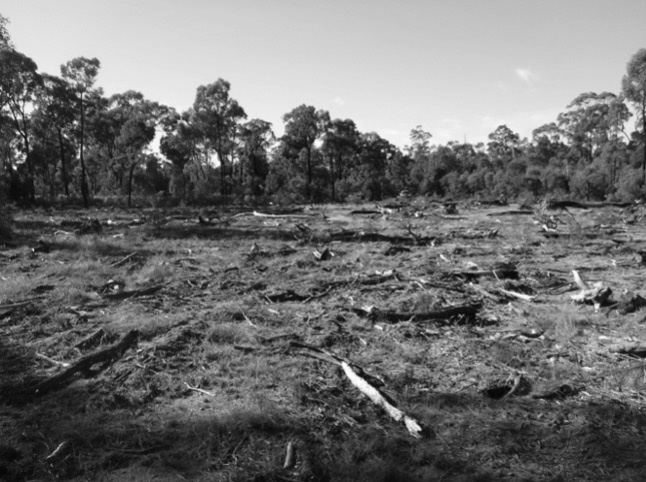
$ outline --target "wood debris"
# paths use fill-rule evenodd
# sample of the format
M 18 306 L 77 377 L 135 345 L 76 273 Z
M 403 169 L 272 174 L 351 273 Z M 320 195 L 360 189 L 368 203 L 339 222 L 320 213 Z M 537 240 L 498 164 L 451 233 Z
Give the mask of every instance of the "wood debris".
M 390 417 L 399 422 L 403 422 L 410 434 L 416 438 L 421 438 L 423 428 L 418 422 L 406 414 L 401 410 L 392 405 L 378 390 L 361 377 L 344 361 L 341 365 L 346 375 L 353 385 L 371 400 L 375 404 L 383 408 Z
M 124 291 L 126 290 L 115 293 L 109 293 L 104 295 L 105 298 L 112 300 L 120 300 L 134 297 L 138 297 L 151 295 L 162 289 L 165 285 L 158 285 L 144 288 L 138 290 Z
M 574 295 L 571 295 L 571 299 L 576 302 L 595 305 L 594 306 L 596 312 L 603 306 L 607 304 L 613 291 L 601 282 L 597 282 L 590 284 L 583 281 L 577 270 L 572 270 L 572 274 L 576 285 L 580 288 L 580 292 Z
M 396 323 L 404 321 L 418 322 L 429 321 L 448 321 L 454 319 L 473 319 L 477 313 L 481 308 L 481 303 L 458 306 L 454 306 L 427 312 L 407 312 L 385 311 L 380 310 L 374 307 L 365 307 L 352 309 L 358 314 L 367 316 L 374 321 L 384 321 L 392 323 Z
M 41 396 L 59 387 L 75 375 L 80 372 L 90 373 L 91 368 L 98 363 L 104 363 L 105 368 L 114 361 L 122 357 L 127 350 L 136 344 L 139 335 L 137 330 L 131 330 L 116 344 L 108 348 L 84 357 L 72 365 L 64 371 L 53 376 L 28 389 L 30 393 Z

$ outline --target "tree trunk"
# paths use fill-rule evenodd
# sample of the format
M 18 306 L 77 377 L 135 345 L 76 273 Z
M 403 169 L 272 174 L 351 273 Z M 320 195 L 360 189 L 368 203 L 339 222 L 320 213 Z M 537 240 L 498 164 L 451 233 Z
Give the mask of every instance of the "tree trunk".
M 307 196 L 309 201 L 312 202 L 312 177 L 311 154 L 311 145 L 306 148 L 307 178 Z
M 131 205 L 132 187 L 135 167 L 136 169 L 137 162 L 133 160 L 133 161 L 129 170 L 128 185 L 127 184 L 128 200 L 128 206 L 130 209 Z
M 89 208 L 89 190 L 87 182 L 87 176 L 85 163 L 84 158 L 84 112 L 83 95 L 81 93 L 81 121 L 80 144 L 80 153 L 81 175 L 81 191 L 85 208 Z
M 62 128 L 57 128 L 59 144 L 59 149 L 61 164 L 61 172 L 64 189 L 65 196 L 69 198 L 69 183 L 67 175 L 67 168 L 65 159 L 65 155 L 64 142 L 62 134 Z
M 330 156 L 330 167 L 331 189 L 331 201 L 335 203 L 335 163 L 334 156 Z
M 31 203 L 35 203 L 35 194 L 34 171 L 30 151 L 30 146 L 27 125 L 24 112 L 19 111 L 21 117 L 20 121 L 17 114 L 13 108 L 11 110 L 15 125 L 16 128 L 20 136 L 22 137 L 25 149 L 25 160 L 27 165 L 28 177 L 28 181 L 27 183 L 29 199 Z
M 643 153 L 642 174 L 642 188 L 646 182 L 646 96 L 643 97 L 642 104 L 642 126 L 643 148 Z
M 30 201 L 32 204 L 35 203 L 35 193 L 34 170 L 30 152 L 30 146 L 28 136 L 25 130 L 25 135 L 24 140 L 26 155 L 26 160 L 29 176 L 28 182 L 29 196 Z

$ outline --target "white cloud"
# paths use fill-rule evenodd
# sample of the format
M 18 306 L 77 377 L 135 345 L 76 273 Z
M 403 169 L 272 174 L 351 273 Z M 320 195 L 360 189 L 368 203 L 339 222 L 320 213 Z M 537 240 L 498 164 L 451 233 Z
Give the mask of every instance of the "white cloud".
M 515 71 L 516 75 L 524 82 L 528 85 L 531 86 L 535 85 L 540 79 L 538 75 L 533 72 L 529 69 L 525 68 L 516 68 Z
M 333 101 L 336 105 L 343 106 L 345 105 L 345 101 L 341 98 L 340 97 L 336 97 Z

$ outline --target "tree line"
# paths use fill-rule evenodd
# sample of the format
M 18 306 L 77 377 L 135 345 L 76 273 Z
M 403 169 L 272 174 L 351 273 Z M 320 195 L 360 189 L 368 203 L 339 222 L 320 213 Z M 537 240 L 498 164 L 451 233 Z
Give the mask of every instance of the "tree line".
M 419 126 L 411 130 L 409 146 L 400 149 L 374 132 L 362 133 L 351 119 L 333 119 L 328 112 L 304 103 L 283 115 L 284 135 L 277 139 L 270 123 L 261 119 L 250 119 L 238 101 L 231 96 L 231 84 L 223 79 L 198 87 L 192 107 L 183 112 L 147 99 L 137 90 L 108 96 L 96 84 L 101 65 L 99 59 L 79 57 L 62 64 L 59 75 L 41 73 L 33 59 L 15 49 L 7 29 L 8 20 L 0 14 L 0 194 L 6 199 L 23 202 L 81 200 L 86 207 L 97 199 L 113 199 L 131 204 L 133 196 L 161 202 L 224 202 L 234 200 L 261 202 L 314 202 L 375 201 L 400 194 L 463 198 L 537 199 L 548 196 L 592 200 L 634 200 L 646 197 L 646 49 L 640 49 L 628 62 L 619 92 L 583 93 L 576 97 L 553 122 L 536 128 L 527 140 L 503 124 L 494 130 L 486 143 L 450 142 L 444 145 L 431 144 L 432 135 Z M 159 151 L 151 148 L 154 140 L 159 139 Z

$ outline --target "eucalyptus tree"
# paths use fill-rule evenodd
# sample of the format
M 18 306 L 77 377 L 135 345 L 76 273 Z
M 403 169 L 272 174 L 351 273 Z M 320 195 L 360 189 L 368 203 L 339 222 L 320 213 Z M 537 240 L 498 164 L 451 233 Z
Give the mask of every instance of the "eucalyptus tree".
M 13 168 L 16 146 L 16 142 L 18 142 L 18 138 L 15 131 L 11 125 L 11 119 L 6 112 L 0 111 L 0 205 L 6 201 L 10 196 L 11 188 L 14 184 L 15 173 Z M 0 215 L 2 215 L 2 210 L 0 206 Z
M 488 152 L 494 166 L 498 168 L 503 168 L 519 154 L 521 141 L 519 135 L 505 125 L 499 125 L 493 132 L 488 135 L 489 141 L 487 145 Z
M 0 13 L 0 50 L 13 50 L 14 48 L 10 35 L 8 31 L 7 27 L 9 20 Z
M 172 195 L 181 198 L 187 197 L 187 179 L 184 169 L 190 162 L 199 163 L 200 151 L 200 133 L 190 122 L 191 114 L 190 110 L 179 115 L 174 109 L 170 109 L 167 113 L 161 117 L 160 122 L 162 130 L 160 141 L 160 151 L 172 164 L 171 180 L 169 189 Z
M 145 159 L 144 152 L 155 137 L 157 123 L 165 111 L 163 106 L 145 99 L 142 93 L 134 91 L 128 91 L 121 94 L 114 94 L 109 101 L 109 112 L 113 113 L 112 118 L 116 120 L 116 132 L 114 156 L 111 160 L 114 172 L 117 174 L 120 186 L 123 187 L 124 177 L 126 184 L 126 191 L 128 198 L 128 206 L 131 205 L 134 175 L 137 168 Z
M 627 65 L 627 72 L 622 81 L 622 90 L 623 94 L 636 110 L 638 117 L 637 126 L 641 126 L 642 146 L 643 151 L 642 170 L 642 185 L 646 184 L 646 48 L 642 48 L 633 55 Z
M 313 191 L 312 190 L 313 172 L 314 164 L 313 164 L 315 144 L 324 134 L 330 122 L 330 117 L 328 112 L 323 110 L 318 110 L 314 107 L 303 104 L 295 108 L 283 116 L 283 120 L 285 124 L 285 131 L 282 141 L 293 154 L 295 157 L 299 158 L 302 152 L 305 161 L 306 181 L 306 195 L 311 200 Z
M 206 141 L 207 148 L 215 152 L 220 166 L 221 193 L 223 196 L 232 194 L 233 170 L 234 161 L 236 150 L 236 140 L 240 121 L 247 118 L 245 111 L 236 100 L 230 96 L 230 83 L 220 78 L 216 82 L 198 87 L 193 107 L 193 112 L 191 123 L 199 130 Z
M 61 182 L 65 196 L 69 197 L 70 193 L 69 189 L 70 157 L 75 152 L 71 136 L 75 116 L 74 101 L 74 94 L 70 86 L 64 79 L 53 75 L 43 74 L 43 87 L 38 91 L 37 108 L 34 113 L 42 137 L 47 139 L 49 130 L 53 131 L 58 153 L 57 157 L 60 163 Z
M 258 196 L 265 193 L 265 184 L 269 169 L 269 150 L 274 142 L 275 137 L 271 127 L 272 123 L 259 119 L 253 119 L 240 126 L 239 133 L 240 140 L 238 157 L 240 165 L 240 185 L 244 193 L 254 196 Z
M 353 170 L 353 176 L 357 187 L 362 193 L 364 198 L 368 200 L 380 200 L 385 196 L 393 194 L 387 174 L 387 169 L 389 164 L 400 151 L 391 143 L 374 132 L 361 134 L 360 146 L 357 158 L 357 166 Z
M 433 136 L 430 132 L 424 130 L 422 126 L 418 125 L 410 131 L 409 137 L 412 145 L 406 147 L 406 151 L 414 160 L 423 162 L 428 159 L 431 153 L 431 148 L 430 141 Z
M 354 122 L 350 119 L 334 119 L 329 124 L 324 134 L 322 149 L 324 155 L 328 160 L 330 175 L 330 194 L 332 202 L 336 201 L 336 183 L 344 178 L 351 168 L 353 159 L 355 159 L 360 147 L 360 134 Z
M 576 194 L 592 197 L 602 198 L 611 193 L 616 179 L 621 155 L 616 154 L 624 149 L 621 143 L 620 134 L 624 132 L 624 125 L 631 114 L 622 99 L 613 93 L 605 92 L 598 94 L 594 92 L 587 92 L 579 95 L 567 106 L 567 110 L 558 116 L 559 129 L 569 144 L 569 152 L 566 158 L 566 175 L 572 180 L 571 187 Z M 571 163 L 578 167 L 572 176 L 569 171 Z
M 35 199 L 34 174 L 34 168 L 31 156 L 31 112 L 34 108 L 37 93 L 42 84 L 42 78 L 38 72 L 36 63 L 29 57 L 13 49 L 0 49 L 0 106 L 9 112 L 12 126 L 20 137 L 22 141 L 27 171 L 27 194 L 32 203 Z
M 0 91 L 0 169 L 0 203 L 4 203 L 8 196 L 9 188 L 9 183 L 5 174 L 8 169 L 10 174 L 11 172 L 7 166 L 11 166 L 13 161 L 12 156 L 11 141 L 13 138 L 13 130 L 9 128 L 9 118 L 3 114 L 3 109 L 6 101 L 4 96 Z M 8 19 L 0 14 L 0 50 L 9 50 L 14 48 L 7 27 Z M 4 215 L 1 208 L 0 209 L 0 215 Z
M 81 170 L 80 188 L 85 208 L 89 207 L 89 192 L 87 168 L 84 156 L 85 138 L 85 120 L 87 108 L 87 98 L 92 92 L 100 66 L 100 61 L 96 58 L 77 57 L 60 66 L 62 76 L 70 85 L 75 95 L 76 113 L 78 117 L 79 158 Z
M 580 153 L 580 157 L 590 163 L 603 145 L 611 140 L 616 140 L 630 114 L 623 101 L 614 94 L 609 92 L 603 92 L 599 94 L 592 92 L 588 92 L 579 95 L 567 106 L 567 110 L 559 115 L 557 120 L 561 131 L 570 142 L 571 147 Z

